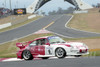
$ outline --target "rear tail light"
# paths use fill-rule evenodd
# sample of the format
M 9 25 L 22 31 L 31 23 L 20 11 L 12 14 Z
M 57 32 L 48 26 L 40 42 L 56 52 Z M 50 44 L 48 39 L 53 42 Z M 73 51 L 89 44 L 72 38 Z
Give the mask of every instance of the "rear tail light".
M 79 52 L 81 53 L 86 52 L 88 51 L 88 49 L 82 50 L 81 48 Z
M 89 49 L 86 49 L 86 53 L 88 50 Z
M 82 49 L 80 49 L 80 54 L 82 51 Z

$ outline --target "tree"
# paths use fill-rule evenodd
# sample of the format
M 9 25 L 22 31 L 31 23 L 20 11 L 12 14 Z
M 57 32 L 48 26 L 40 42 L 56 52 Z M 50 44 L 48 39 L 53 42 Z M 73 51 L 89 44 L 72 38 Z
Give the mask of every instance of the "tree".
M 44 15 L 45 15 L 45 12 L 40 13 Z
M 39 14 L 39 11 L 38 11 L 36 12 L 35 13 L 35 14 Z
M 52 12 L 51 11 L 47 14 L 52 15 Z
M 100 7 L 100 3 L 98 3 L 97 5 L 98 9 Z
M 93 4 L 92 7 L 96 7 L 97 6 Z
M 60 6 L 57 11 L 53 10 L 51 13 L 51 11 L 47 14 L 51 15 L 58 14 L 64 14 L 73 13 L 74 9 L 75 10 L 73 7 L 69 7 L 66 11 L 64 8 L 63 10 Z
M 59 7 L 57 13 L 58 14 L 62 14 L 63 10 L 61 7 Z

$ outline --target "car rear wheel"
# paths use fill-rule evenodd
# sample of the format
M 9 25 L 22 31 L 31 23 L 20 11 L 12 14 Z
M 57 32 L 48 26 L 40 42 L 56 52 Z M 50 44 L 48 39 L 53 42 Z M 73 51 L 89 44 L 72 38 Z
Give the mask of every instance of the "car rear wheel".
M 55 52 L 55 55 L 59 58 L 65 58 L 66 54 L 65 50 L 62 48 L 57 48 Z
M 30 52 L 31 51 L 25 50 L 23 53 L 23 59 L 26 60 L 32 60 L 33 58 L 33 57 Z

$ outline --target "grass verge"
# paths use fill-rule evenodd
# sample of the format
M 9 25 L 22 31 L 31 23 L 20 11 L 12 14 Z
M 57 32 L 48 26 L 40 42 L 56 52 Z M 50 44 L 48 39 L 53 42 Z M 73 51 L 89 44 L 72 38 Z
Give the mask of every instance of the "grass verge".
M 100 56 L 100 49 L 91 49 L 90 48 L 89 53 L 88 55 L 84 55 L 83 57 L 87 57 L 85 56 L 90 57 Z
M 34 18 L 26 21 L 24 22 L 19 23 L 6 28 L 2 29 L 0 29 L 0 32 L 2 32 L 10 30 L 24 25 L 36 20 L 40 18 L 42 16 L 38 16 Z
M 96 12 L 97 13 L 88 13 L 78 14 L 74 14 L 74 16 L 70 22 L 71 23 L 68 23 L 67 27 L 68 25 L 68 27 L 77 29 L 87 31 L 100 33 L 100 29 L 99 31 L 100 27 L 100 22 L 99 24 L 100 21 L 99 16 L 100 18 L 100 13 Z

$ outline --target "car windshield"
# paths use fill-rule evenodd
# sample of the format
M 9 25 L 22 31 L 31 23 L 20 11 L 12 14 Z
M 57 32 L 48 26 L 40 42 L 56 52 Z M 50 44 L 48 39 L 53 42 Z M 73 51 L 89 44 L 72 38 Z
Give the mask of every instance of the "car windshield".
M 53 36 L 49 37 L 48 38 L 50 44 L 57 43 L 65 43 L 65 41 L 59 37 Z

